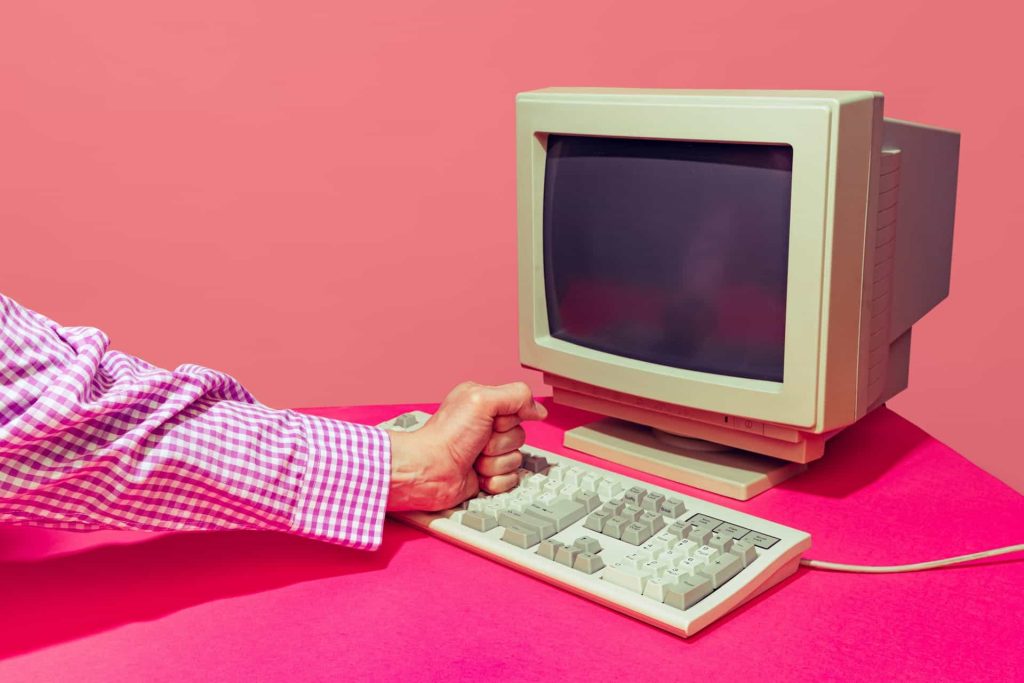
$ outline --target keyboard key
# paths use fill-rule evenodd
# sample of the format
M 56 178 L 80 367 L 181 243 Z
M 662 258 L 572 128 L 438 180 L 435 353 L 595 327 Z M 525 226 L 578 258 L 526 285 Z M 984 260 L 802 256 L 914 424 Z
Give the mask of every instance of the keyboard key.
M 536 554 L 553 561 L 559 548 L 563 547 L 562 543 L 558 541 L 550 539 L 540 541 Z
M 664 563 L 671 566 L 675 566 L 690 556 L 682 552 L 674 549 L 663 550 L 659 557 L 659 559 Z
M 559 496 L 557 493 L 550 492 L 549 491 L 538 495 L 535 502 L 542 505 L 549 505 L 558 500 Z
M 469 500 L 467 506 L 469 511 L 476 512 L 483 512 L 486 499 L 478 497 L 473 499 Z
M 716 528 L 715 532 L 721 535 L 730 537 L 734 539 L 739 539 L 749 532 L 751 530 L 728 523 L 724 523 Z
M 642 509 L 648 512 L 661 514 L 661 506 L 665 499 L 665 495 L 657 492 L 648 492 L 641 504 Z
M 676 567 L 671 567 L 666 569 L 662 572 L 662 576 L 668 583 L 670 585 L 677 583 L 682 579 L 693 574 L 684 572 Z
M 597 539 L 589 536 L 581 536 L 574 541 L 573 545 L 581 550 L 581 552 L 594 554 L 599 553 L 602 549 L 602 547 Z
M 409 414 L 403 414 L 394 420 L 393 424 L 397 427 L 404 429 L 417 424 L 419 419 L 415 415 Z
M 677 566 L 678 571 L 683 575 L 688 576 L 692 576 L 700 573 L 700 570 L 705 567 L 704 562 L 692 556 L 680 562 Z
M 734 544 L 734 539 L 730 536 L 723 536 L 716 530 L 713 534 L 708 544 L 712 547 L 722 552 L 729 552 Z
M 709 525 L 712 529 L 722 523 L 722 520 L 702 514 L 696 514 L 686 520 L 689 523 L 698 526 Z
M 643 513 L 642 509 L 635 505 L 627 503 L 623 508 L 619 514 L 630 519 L 630 521 L 638 521 Z
M 688 539 L 682 539 L 670 549 L 687 557 L 693 556 L 696 551 L 700 546 L 696 543 Z
M 542 490 L 544 485 L 547 481 L 546 475 L 540 474 L 535 474 L 526 481 L 525 486 L 526 489 L 539 494 Z
M 657 559 L 666 551 L 665 548 L 649 541 L 641 546 L 638 552 L 650 559 Z
M 599 496 L 594 492 L 590 491 L 580 490 L 573 495 L 573 499 L 585 505 L 587 513 L 594 512 L 601 504 Z
M 695 552 L 693 557 L 707 565 L 710 562 L 721 555 L 720 551 L 707 545 L 701 545 Z
M 535 473 L 543 472 L 549 465 L 549 464 L 545 457 L 529 455 L 524 453 L 524 460 L 522 466 L 522 468 Z
M 740 558 L 730 553 L 726 553 L 716 558 L 706 565 L 701 571 L 712 580 L 713 585 L 716 589 L 720 587 L 727 581 L 732 578 L 742 570 L 744 566 Z
M 649 560 L 642 565 L 641 566 L 641 570 L 649 577 L 660 576 L 667 568 L 662 566 L 661 563 L 656 560 Z
M 631 520 L 621 516 L 615 516 L 606 521 L 602 533 L 617 539 L 621 538 L 622 534 L 626 527 L 633 523 Z
M 561 490 L 561 496 L 571 499 L 575 498 L 575 494 L 582 490 L 576 485 L 568 484 L 563 482 Z
M 603 504 L 602 508 L 607 510 L 611 512 L 613 516 L 619 514 L 624 509 L 625 505 L 622 501 L 610 501 Z
M 561 483 L 563 479 L 563 468 L 559 466 L 555 465 L 550 468 L 547 474 L 549 481 L 556 481 Z
M 549 477 L 548 481 L 544 483 L 543 490 L 546 493 L 554 493 L 555 495 L 559 495 L 563 488 L 563 483 L 559 480 L 552 479 Z
M 650 577 L 645 586 L 643 594 L 648 597 L 659 602 L 663 602 L 665 598 L 665 589 L 669 586 L 676 582 L 663 576 L 661 577 Z
M 605 509 L 601 508 L 601 509 L 596 510 L 588 516 L 583 527 L 599 533 L 603 533 L 605 523 L 613 517 L 613 513 Z
M 461 524 L 480 532 L 486 532 L 498 526 L 497 519 L 493 516 L 479 512 L 468 511 L 462 514 Z
M 581 571 L 587 574 L 592 574 L 605 567 L 601 556 L 595 553 L 583 552 L 577 556 L 573 566 L 574 569 Z
M 620 540 L 633 545 L 640 545 L 645 543 L 652 537 L 652 531 L 648 525 L 640 522 L 630 522 L 621 532 Z
M 674 545 L 679 541 L 679 537 L 666 531 L 662 531 L 653 537 L 650 542 L 659 546 L 665 549 L 669 548 Z
M 596 475 L 592 473 L 587 473 L 581 478 L 580 485 L 583 490 L 588 491 L 596 492 L 600 478 Z
M 666 527 L 666 532 L 671 534 L 679 539 L 687 538 L 693 528 L 689 523 L 677 521 Z
M 744 540 L 749 540 L 756 546 L 763 549 L 769 549 L 780 539 L 756 532 L 752 532 L 748 535 L 744 536 Z
M 625 501 L 635 506 L 640 507 L 646 495 L 646 490 L 639 486 L 633 486 L 624 493 L 623 497 Z
M 614 585 L 620 586 L 636 593 L 643 593 L 645 583 L 647 578 L 640 569 L 618 562 L 606 567 L 601 577 L 603 579 Z
M 534 530 L 513 526 L 506 526 L 502 539 L 504 541 L 521 548 L 528 548 L 539 543 L 541 539 L 538 533 Z
M 713 589 L 711 580 L 704 577 L 697 576 L 684 578 L 674 585 L 666 587 L 664 603 L 682 610 L 688 609 L 710 594 Z
M 744 538 L 734 542 L 732 547 L 729 552 L 740 557 L 745 567 L 748 566 L 757 558 L 756 547 L 753 542 Z
M 579 467 L 572 466 L 564 471 L 563 478 L 566 484 L 580 486 L 583 472 Z
M 675 518 L 679 517 L 686 512 L 686 507 L 683 500 L 675 497 L 669 497 L 661 504 L 661 512 L 668 517 Z
M 576 559 L 581 551 L 574 546 L 566 546 L 564 545 L 559 548 L 555 557 L 555 561 L 569 567 L 573 567 Z
M 553 536 L 556 532 L 556 527 L 552 522 L 544 520 L 522 513 L 518 513 L 510 511 L 501 512 L 498 518 L 498 523 L 503 526 L 509 527 L 514 526 L 526 529 L 532 530 L 538 535 L 539 539 L 545 539 Z
M 648 512 L 643 513 L 638 521 L 650 525 L 654 534 L 662 530 L 665 526 L 665 521 L 661 515 Z
M 598 484 L 597 492 L 601 498 L 607 500 L 612 498 L 622 491 L 622 486 L 619 482 L 606 478 Z
M 523 515 L 536 517 L 554 524 L 557 532 L 563 530 L 583 517 L 586 513 L 585 506 L 579 502 L 563 498 L 559 498 L 547 505 L 543 505 L 538 502 L 523 509 Z
M 699 545 L 704 545 L 709 541 L 713 534 L 711 530 L 706 527 L 695 527 L 690 532 L 687 538 Z
M 621 562 L 631 567 L 638 569 L 643 566 L 644 563 L 648 561 L 638 552 L 633 552 L 624 556 L 620 561 Z

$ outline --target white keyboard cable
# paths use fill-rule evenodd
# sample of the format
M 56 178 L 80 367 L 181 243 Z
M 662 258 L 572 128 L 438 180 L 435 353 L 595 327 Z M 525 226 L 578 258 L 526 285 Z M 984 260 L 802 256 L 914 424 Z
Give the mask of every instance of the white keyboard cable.
M 802 559 L 800 564 L 811 568 L 841 572 L 872 573 L 895 573 L 919 571 L 932 569 L 1015 552 L 1024 551 L 1024 543 L 955 557 L 925 562 L 901 565 L 883 566 L 858 565 L 838 563 L 809 559 Z

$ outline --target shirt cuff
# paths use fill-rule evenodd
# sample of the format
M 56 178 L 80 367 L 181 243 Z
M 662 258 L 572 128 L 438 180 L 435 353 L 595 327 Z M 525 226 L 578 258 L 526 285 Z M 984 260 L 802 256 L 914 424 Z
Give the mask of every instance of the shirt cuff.
M 391 472 L 391 456 L 390 439 L 385 431 L 374 427 L 335 420 L 328 418 L 295 413 L 301 422 L 307 437 L 307 457 L 305 471 L 300 479 L 298 497 L 292 519 L 292 530 L 302 535 L 317 539 L 369 550 L 376 550 L 381 543 Z

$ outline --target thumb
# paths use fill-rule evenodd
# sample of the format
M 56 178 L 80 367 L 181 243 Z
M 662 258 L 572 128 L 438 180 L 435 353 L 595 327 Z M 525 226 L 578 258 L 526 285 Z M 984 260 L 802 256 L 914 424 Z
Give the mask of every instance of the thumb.
M 547 409 L 541 404 L 534 400 L 531 389 L 525 382 L 515 382 L 509 384 L 501 385 L 487 388 L 492 417 L 503 415 L 515 415 L 524 420 L 544 420 L 548 414 Z
M 548 411 L 546 407 L 531 397 L 529 404 L 520 409 L 517 414 L 523 420 L 545 420 L 548 416 Z

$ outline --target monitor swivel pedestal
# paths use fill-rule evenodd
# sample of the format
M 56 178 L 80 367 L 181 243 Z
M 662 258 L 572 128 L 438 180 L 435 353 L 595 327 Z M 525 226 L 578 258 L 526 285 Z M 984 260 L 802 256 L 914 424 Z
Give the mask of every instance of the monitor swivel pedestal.
M 607 460 L 707 491 L 740 500 L 746 500 L 806 470 L 806 464 L 790 462 L 702 440 L 679 436 L 654 428 L 614 418 L 607 418 L 567 431 L 565 435 L 564 446 Z

